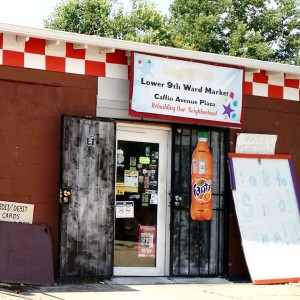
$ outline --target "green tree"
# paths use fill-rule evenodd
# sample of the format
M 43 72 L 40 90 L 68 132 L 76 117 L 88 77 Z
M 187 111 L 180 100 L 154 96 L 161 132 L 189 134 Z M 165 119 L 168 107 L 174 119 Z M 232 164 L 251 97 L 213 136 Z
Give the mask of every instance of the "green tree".
M 225 19 L 224 16 L 228 9 L 231 0 L 225 0 L 221 1 L 215 0 L 175 0 L 170 7 L 170 13 L 169 26 L 173 42 L 175 47 L 183 48 L 208 52 L 220 52 L 225 47 L 223 37 L 222 38 Z
M 62 1 L 57 5 L 53 12 L 44 23 L 45 28 L 80 33 L 92 35 L 107 36 L 113 36 L 113 19 L 112 15 L 114 0 L 68 0 L 67 2 Z
M 56 7 L 53 12 L 44 23 L 45 28 L 100 36 L 154 44 L 163 44 L 169 42 L 167 28 L 165 27 L 166 17 L 160 13 L 153 2 L 140 0 L 131 0 L 131 11 L 125 13 L 123 6 L 116 0 L 69 0 L 65 1 L 61 1 Z
M 215 0 L 175 0 L 170 7 L 170 29 L 175 47 L 189 48 L 195 50 L 257 59 L 269 61 L 283 62 L 300 65 L 299 53 L 300 45 L 300 4 L 299 0 L 225 0 L 221 1 Z
M 114 21 L 115 25 L 114 26 L 115 30 L 114 37 L 122 39 L 127 40 L 146 43 L 150 44 L 163 45 L 169 45 L 170 41 L 170 35 L 166 26 L 167 17 L 162 14 L 156 7 L 154 3 L 150 1 L 140 0 L 131 0 L 131 11 L 124 14 L 122 8 L 118 8 L 118 12 L 115 16 Z

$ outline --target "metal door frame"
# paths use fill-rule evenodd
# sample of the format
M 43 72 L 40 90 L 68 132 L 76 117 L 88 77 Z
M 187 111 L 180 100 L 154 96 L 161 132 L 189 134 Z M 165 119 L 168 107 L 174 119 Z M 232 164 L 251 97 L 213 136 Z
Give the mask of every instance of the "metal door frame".
M 164 211 L 166 212 L 165 216 L 164 225 L 164 236 L 165 234 L 164 243 L 164 257 L 163 274 L 159 275 L 156 275 L 154 270 L 152 274 L 151 271 L 142 274 L 142 268 L 132 268 L 133 272 L 132 274 L 128 273 L 129 267 L 127 268 L 114 267 L 114 275 L 118 276 L 169 276 L 169 260 L 170 230 L 170 215 L 169 198 L 169 194 L 171 183 L 171 179 L 169 175 L 171 170 L 171 146 L 172 142 L 171 125 L 166 125 L 156 124 L 154 125 L 142 123 L 132 123 L 127 122 L 117 121 L 117 125 L 116 144 L 118 139 L 118 130 L 123 130 L 134 133 L 135 132 L 141 132 L 145 133 L 149 130 L 155 130 L 166 131 L 168 137 L 166 143 L 167 150 L 166 156 L 167 160 L 166 165 L 167 165 L 166 174 L 165 200 L 165 204 Z

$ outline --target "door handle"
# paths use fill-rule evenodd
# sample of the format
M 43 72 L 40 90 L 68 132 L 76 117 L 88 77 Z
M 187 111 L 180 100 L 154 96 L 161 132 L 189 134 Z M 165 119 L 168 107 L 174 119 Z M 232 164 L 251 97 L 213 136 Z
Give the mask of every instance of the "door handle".
M 65 205 L 69 205 L 71 197 L 71 188 L 66 186 L 63 186 L 60 190 L 60 203 L 61 203 Z
M 176 196 L 173 198 L 175 198 L 175 202 L 174 203 L 176 207 L 177 207 L 181 206 L 182 198 L 182 197 L 178 195 L 174 195 Z

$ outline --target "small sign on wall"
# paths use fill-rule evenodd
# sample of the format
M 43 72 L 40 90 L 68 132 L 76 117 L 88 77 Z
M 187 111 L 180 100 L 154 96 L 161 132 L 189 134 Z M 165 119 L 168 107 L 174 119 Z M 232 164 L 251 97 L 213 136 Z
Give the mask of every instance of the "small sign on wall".
M 33 204 L 29 204 L 12 202 L 0 201 L 0 221 L 12 222 L 25 223 L 32 224 L 33 220 L 33 216 L 34 206 Z
M 237 135 L 236 148 L 236 153 L 260 154 L 274 154 L 275 152 L 275 148 L 277 140 L 277 135 L 259 134 L 255 134 L 241 133 Z

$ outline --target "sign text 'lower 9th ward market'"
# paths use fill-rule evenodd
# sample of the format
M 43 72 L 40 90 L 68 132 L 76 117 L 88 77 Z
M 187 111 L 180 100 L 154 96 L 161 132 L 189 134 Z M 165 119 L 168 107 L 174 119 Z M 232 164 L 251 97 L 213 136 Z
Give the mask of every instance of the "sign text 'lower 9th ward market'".
M 221 90 L 222 89 L 215 90 L 210 87 L 202 87 L 204 86 L 196 87 L 192 86 L 194 85 L 188 84 L 184 84 L 180 85 L 179 83 L 174 83 L 170 81 L 166 83 L 154 81 L 144 80 L 144 78 L 141 78 L 141 84 L 151 86 L 164 88 L 180 90 L 182 89 L 186 91 L 197 93 L 211 94 L 214 95 L 229 96 L 229 92 Z M 167 94 L 162 95 L 158 93 L 154 95 L 156 99 L 161 100 L 175 101 L 189 103 L 193 104 L 197 104 L 209 106 L 215 106 L 215 103 L 212 103 L 205 100 L 199 100 L 199 104 L 196 100 L 181 99 L 177 96 L 175 99 Z M 187 102 L 190 101 L 192 102 Z
M 244 70 L 240 68 L 221 66 L 206 64 L 195 61 L 189 61 L 134 53 L 133 58 L 133 75 L 130 83 L 132 87 L 130 97 L 131 98 L 130 105 L 129 114 L 133 116 L 138 116 L 142 117 L 146 114 L 153 114 L 164 119 L 166 115 L 175 120 L 178 118 L 189 120 L 194 120 L 198 123 L 203 122 L 221 122 L 222 126 L 230 124 L 233 127 L 240 127 L 241 121 L 243 94 L 243 84 Z

